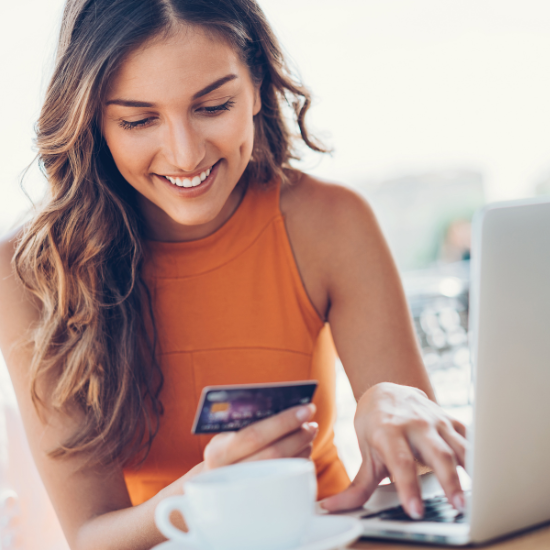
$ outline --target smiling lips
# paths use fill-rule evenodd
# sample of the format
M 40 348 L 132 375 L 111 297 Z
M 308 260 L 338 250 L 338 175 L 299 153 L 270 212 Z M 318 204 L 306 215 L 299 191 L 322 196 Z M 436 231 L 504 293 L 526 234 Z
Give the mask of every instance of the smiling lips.
M 201 184 L 211 173 L 212 167 L 202 172 L 198 175 L 192 178 L 176 177 L 164 176 L 168 181 L 177 186 L 186 188 L 195 187 Z

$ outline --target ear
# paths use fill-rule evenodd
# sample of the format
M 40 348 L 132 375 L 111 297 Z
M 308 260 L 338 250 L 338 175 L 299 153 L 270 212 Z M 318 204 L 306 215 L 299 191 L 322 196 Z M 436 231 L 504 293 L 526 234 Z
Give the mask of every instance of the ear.
M 253 110 L 253 116 L 255 116 L 260 112 L 262 104 L 261 99 L 261 95 L 260 90 L 261 84 L 257 86 L 255 86 L 254 101 Z

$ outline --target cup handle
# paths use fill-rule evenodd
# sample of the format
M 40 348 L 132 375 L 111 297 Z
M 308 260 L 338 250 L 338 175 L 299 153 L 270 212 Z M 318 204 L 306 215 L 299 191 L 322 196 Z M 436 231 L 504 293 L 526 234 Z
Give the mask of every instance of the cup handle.
M 174 510 L 178 511 L 183 515 L 184 502 L 186 499 L 185 495 L 180 496 L 172 496 L 162 500 L 157 506 L 155 512 L 155 522 L 160 532 L 169 539 L 176 541 L 181 544 L 183 544 L 185 549 L 197 549 L 199 545 L 196 536 L 192 533 L 185 533 L 171 523 L 170 519 L 170 515 Z

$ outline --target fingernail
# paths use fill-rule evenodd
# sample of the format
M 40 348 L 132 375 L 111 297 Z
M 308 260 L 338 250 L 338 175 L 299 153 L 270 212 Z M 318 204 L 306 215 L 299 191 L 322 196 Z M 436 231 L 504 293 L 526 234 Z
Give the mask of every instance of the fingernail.
M 323 509 L 328 510 L 328 509 L 325 505 L 328 500 L 329 499 L 325 499 L 318 502 L 319 506 Z
M 318 428 L 319 426 L 317 422 L 310 422 L 308 423 L 307 423 L 309 431 L 313 432 L 314 431 L 318 430 Z
M 409 501 L 409 516 L 413 519 L 417 520 L 422 519 L 423 515 L 423 508 L 422 504 L 418 498 L 414 498 Z
M 463 493 L 458 493 L 453 496 L 452 501 L 453 506 L 459 511 L 459 512 L 464 513 L 466 509 L 466 505 L 465 498 Z
M 306 407 L 301 407 L 296 413 L 298 420 L 302 422 L 306 420 L 311 416 L 312 412 L 311 408 L 308 406 L 304 406 Z

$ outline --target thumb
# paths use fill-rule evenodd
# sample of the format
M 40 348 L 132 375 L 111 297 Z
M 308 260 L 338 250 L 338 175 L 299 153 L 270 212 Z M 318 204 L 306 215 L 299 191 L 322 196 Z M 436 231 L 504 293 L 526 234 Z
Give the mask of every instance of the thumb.
M 337 494 L 323 500 L 319 503 L 322 508 L 330 512 L 335 512 L 354 509 L 360 507 L 366 502 L 378 485 L 379 481 L 375 475 L 372 468 L 364 460 L 356 476 L 347 489 Z

